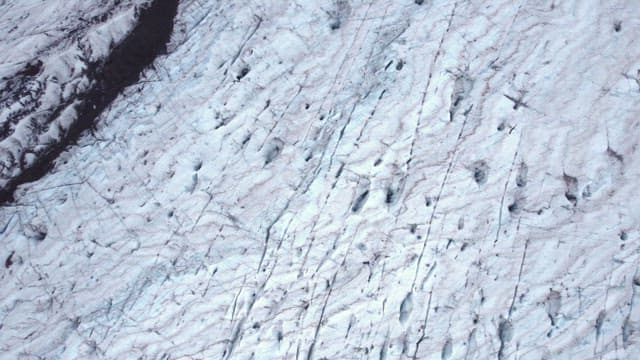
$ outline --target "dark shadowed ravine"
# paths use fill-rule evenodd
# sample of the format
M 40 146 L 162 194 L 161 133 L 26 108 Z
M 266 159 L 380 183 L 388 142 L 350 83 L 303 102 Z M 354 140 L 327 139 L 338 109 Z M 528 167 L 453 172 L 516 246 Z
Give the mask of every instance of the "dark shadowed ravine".
M 151 65 L 158 56 L 167 53 L 167 45 L 173 30 L 173 24 L 177 11 L 179 0 L 155 0 L 138 10 L 137 23 L 124 39 L 112 49 L 108 56 L 96 62 L 87 64 L 87 76 L 92 84 L 87 91 L 77 94 L 75 98 L 57 105 L 47 122 L 51 123 L 72 103 L 79 100 L 76 109 L 77 117 L 61 138 L 48 144 L 36 153 L 35 161 L 28 164 L 23 161 L 17 161 L 16 166 L 21 166 L 21 172 L 6 183 L 0 190 L 0 205 L 14 201 L 13 193 L 19 185 L 39 179 L 51 170 L 57 157 L 70 146 L 74 145 L 83 133 L 94 126 L 100 114 L 107 108 L 123 89 L 136 83 L 144 69 Z M 27 76 L 33 76 L 40 71 L 41 62 L 34 62 L 15 76 L 17 81 Z

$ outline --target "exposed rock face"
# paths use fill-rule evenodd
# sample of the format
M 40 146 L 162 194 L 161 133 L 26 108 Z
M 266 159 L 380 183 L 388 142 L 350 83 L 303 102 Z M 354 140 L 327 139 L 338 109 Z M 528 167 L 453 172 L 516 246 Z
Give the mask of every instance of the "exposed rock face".
M 86 358 L 303 359 L 375 358 L 380 359 L 537 359 L 640 358 L 638 243 L 640 158 L 638 154 L 640 94 L 640 2 L 537 1 L 212 1 L 172 1 L 27 1 L 0 4 L 0 23 L 8 35 L 0 41 L 2 186 L 8 190 L 32 164 L 47 164 L 48 174 L 18 188 L 0 212 L 0 352 L 8 357 Z M 62 153 L 67 136 L 79 121 L 88 131 Z M 144 18 L 162 20 L 146 27 Z M 47 158 L 47 146 L 58 149 Z

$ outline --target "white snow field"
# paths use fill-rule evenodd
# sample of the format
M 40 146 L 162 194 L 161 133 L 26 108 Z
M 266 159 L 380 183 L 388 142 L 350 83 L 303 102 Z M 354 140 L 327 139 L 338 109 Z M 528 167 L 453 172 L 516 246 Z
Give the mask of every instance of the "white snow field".
M 167 50 L 99 116 L 96 127 L 60 156 L 48 175 L 17 188 L 14 199 L 0 207 L 0 359 L 640 359 L 640 16 L 640 1 L 554 0 L 376 0 L 358 1 L 182 0 Z M 126 36 L 143 1 L 0 0 L 0 72 L 9 77 L 46 47 L 42 79 L 48 75 L 47 61 L 68 61 L 78 42 L 59 42 L 80 20 L 111 9 L 116 26 L 91 25 L 83 37 L 91 47 Z M 2 152 L 17 149 L 1 142 Z M 18 36 L 4 30 L 19 26 Z

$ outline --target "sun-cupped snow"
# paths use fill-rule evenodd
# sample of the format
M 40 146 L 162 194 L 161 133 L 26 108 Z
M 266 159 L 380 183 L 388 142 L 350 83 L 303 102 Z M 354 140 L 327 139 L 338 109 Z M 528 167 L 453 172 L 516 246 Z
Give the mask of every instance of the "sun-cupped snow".
M 228 1 L 181 0 L 167 50 L 101 114 L 94 130 L 60 156 L 47 176 L 18 188 L 13 201 L 0 209 L 0 253 L 5 264 L 0 273 L 0 352 L 11 358 L 312 359 L 631 359 L 640 357 L 639 195 L 637 190 L 640 93 L 640 3 L 580 1 L 382 1 Z M 41 79 L 48 68 L 25 57 L 18 67 L 5 51 L 1 68 L 8 74 Z M 98 2 L 78 2 L 84 18 L 105 10 Z M 71 46 L 49 50 L 47 59 L 64 59 Z M 96 28 L 92 44 L 106 38 Z M 16 111 L 29 106 L 7 101 Z M 72 30 L 57 30 L 61 40 Z M 70 61 L 69 73 L 82 62 Z

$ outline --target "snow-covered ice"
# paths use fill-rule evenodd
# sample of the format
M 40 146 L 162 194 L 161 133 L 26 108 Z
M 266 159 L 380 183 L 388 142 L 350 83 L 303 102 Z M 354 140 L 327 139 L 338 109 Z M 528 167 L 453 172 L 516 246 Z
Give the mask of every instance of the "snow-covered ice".
M 628 359 L 640 358 L 639 186 L 640 82 L 640 1 L 527 0 L 515 1 L 387 0 L 353 1 L 181 0 L 167 54 L 161 56 L 102 113 L 94 130 L 58 158 L 49 175 L 18 188 L 12 202 L 0 207 L 0 354 L 1 358 L 210 359 Z M 0 1 L 1 90 L 37 54 L 45 54 L 40 79 L 50 79 L 48 71 L 63 72 L 71 87 L 89 86 L 71 59 L 86 48 L 110 50 L 109 42 L 121 40 L 135 24 L 136 9 L 145 1 L 23 1 Z M 107 20 L 83 28 L 82 41 L 64 42 L 78 20 L 62 21 L 69 12 L 86 20 L 109 10 Z M 51 80 L 31 83 L 47 97 L 76 100 Z M 23 104 L 2 99 L 2 122 Z M 0 156 L 24 146 L 1 141 Z M 16 170 L 6 164 L 1 174 Z

